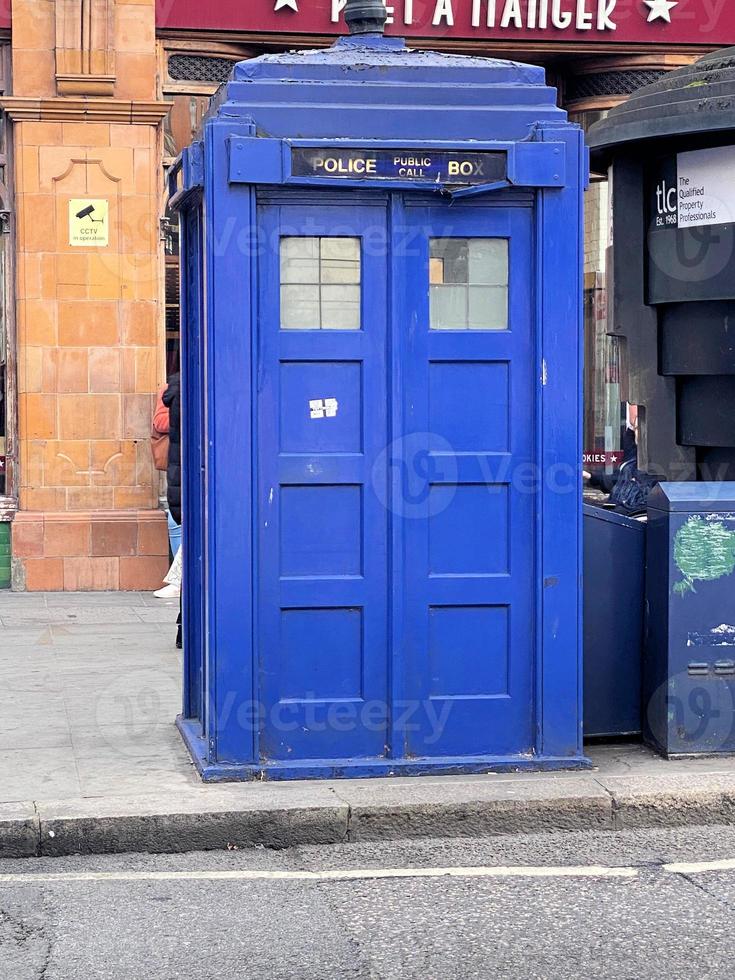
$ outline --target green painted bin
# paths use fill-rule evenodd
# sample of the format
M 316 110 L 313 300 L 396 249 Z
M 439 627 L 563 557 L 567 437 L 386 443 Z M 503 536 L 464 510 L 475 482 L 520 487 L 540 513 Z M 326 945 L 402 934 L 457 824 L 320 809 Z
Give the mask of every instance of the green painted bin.
M 6 522 L 0 522 L 0 589 L 6 589 L 10 587 L 11 579 L 11 525 Z

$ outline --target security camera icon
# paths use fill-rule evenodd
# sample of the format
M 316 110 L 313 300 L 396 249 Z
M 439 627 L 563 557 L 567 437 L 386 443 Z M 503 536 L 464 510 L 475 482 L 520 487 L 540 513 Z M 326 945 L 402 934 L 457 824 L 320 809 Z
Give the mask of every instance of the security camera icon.
M 104 223 L 104 218 L 97 219 L 92 216 L 95 211 L 95 205 L 89 205 L 78 212 L 77 211 L 76 218 L 80 220 L 87 218 L 94 223 Z

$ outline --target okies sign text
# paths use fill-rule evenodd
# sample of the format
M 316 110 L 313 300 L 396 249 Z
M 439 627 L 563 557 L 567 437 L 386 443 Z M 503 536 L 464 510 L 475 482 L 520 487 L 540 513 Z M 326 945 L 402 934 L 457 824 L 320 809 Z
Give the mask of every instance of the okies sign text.
M 735 43 L 735 2 L 731 0 L 386 0 L 389 17 L 388 33 L 410 37 L 537 42 L 590 42 L 632 44 L 701 44 L 716 47 Z M 345 0 L 214 0 L 206 5 L 199 0 L 158 0 L 158 28 L 223 30 L 241 32 L 328 35 L 346 33 L 342 16 Z

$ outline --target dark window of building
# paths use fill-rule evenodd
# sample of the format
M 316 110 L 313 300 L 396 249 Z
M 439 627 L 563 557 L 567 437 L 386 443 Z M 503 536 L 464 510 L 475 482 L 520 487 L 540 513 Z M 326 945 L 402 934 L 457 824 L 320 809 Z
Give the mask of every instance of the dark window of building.
M 178 215 L 169 211 L 166 216 L 165 229 L 165 289 L 166 377 L 178 372 L 180 363 L 180 279 L 179 258 L 180 252 Z
M 172 54 L 168 62 L 168 73 L 171 81 L 181 81 L 222 84 L 230 77 L 236 61 L 232 58 L 214 57 L 195 54 Z
M 612 233 L 610 217 L 611 207 L 607 174 L 593 174 L 585 203 L 584 305 L 585 355 L 584 421 L 584 452 L 589 454 L 585 468 L 592 473 L 593 483 L 609 490 L 619 464 L 590 462 L 592 456 L 622 452 L 627 426 L 632 427 L 636 412 L 626 401 L 627 395 L 625 352 L 621 339 L 609 333 L 608 316 L 608 276 L 607 257 Z M 608 114 L 605 109 L 571 112 L 571 119 L 586 129 Z M 590 76 L 599 89 L 595 94 L 603 94 L 614 72 L 607 75 Z M 637 88 L 647 80 L 646 73 L 630 72 L 629 90 Z M 580 98 L 585 79 L 576 79 L 574 94 Z M 618 93 L 625 93 L 617 79 Z

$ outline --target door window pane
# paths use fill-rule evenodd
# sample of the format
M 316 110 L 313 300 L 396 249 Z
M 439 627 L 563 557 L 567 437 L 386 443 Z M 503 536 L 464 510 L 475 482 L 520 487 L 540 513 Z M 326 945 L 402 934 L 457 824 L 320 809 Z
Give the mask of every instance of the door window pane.
M 318 240 L 311 238 L 293 238 L 281 239 L 281 283 L 286 284 L 319 284 L 319 253 Z
M 469 286 L 468 329 L 477 329 L 506 330 L 508 323 L 508 294 L 507 287 L 493 285 L 491 286 Z
M 360 330 L 361 291 L 359 285 L 349 285 L 337 286 L 321 285 L 321 323 L 322 329 Z
M 504 330 L 508 328 L 508 293 L 509 273 L 508 240 L 499 238 L 435 238 L 430 240 L 430 266 L 431 328 L 442 330 Z
M 437 287 L 433 286 L 431 300 L 431 324 L 434 329 L 454 330 L 467 328 L 467 310 L 466 291 L 463 287 L 441 286 Z
M 361 255 L 359 238 L 321 237 L 290 237 L 281 238 L 280 262 L 281 270 L 281 329 L 304 329 L 361 330 Z
M 508 287 L 508 239 L 474 239 L 469 241 L 469 284 L 483 284 Z
M 319 327 L 320 321 L 320 293 L 318 285 L 299 285 L 283 284 L 281 288 L 281 328 L 286 329 L 314 329 Z

